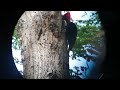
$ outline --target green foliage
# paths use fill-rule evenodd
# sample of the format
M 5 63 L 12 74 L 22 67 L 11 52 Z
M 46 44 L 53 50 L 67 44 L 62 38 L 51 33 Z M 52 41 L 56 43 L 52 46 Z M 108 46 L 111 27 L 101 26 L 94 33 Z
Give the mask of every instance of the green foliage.
M 104 46 L 103 41 L 104 43 L 104 39 L 103 35 L 104 37 L 104 32 L 99 29 L 101 28 L 99 18 L 97 12 L 92 12 L 90 16 L 90 19 L 88 20 L 78 20 L 76 24 L 78 29 L 77 37 L 76 42 L 72 51 L 73 51 L 73 55 L 72 57 L 73 59 L 80 56 L 88 60 L 90 59 L 94 59 L 92 58 L 86 54 L 87 50 L 84 48 L 88 46 L 87 45 L 89 45 L 89 47 L 96 49 L 98 48 L 102 48 Z M 83 24 L 85 25 L 80 25 Z M 94 51 L 93 53 L 95 53 Z M 90 53 L 90 50 L 89 51 Z
M 16 50 L 20 50 L 20 41 L 16 33 L 16 30 L 14 30 L 13 36 L 12 39 L 13 37 L 12 42 L 12 48 L 14 48 Z
M 88 52 L 93 55 L 97 55 L 95 56 L 99 55 L 99 51 L 100 53 L 101 51 L 100 52 L 101 48 L 105 47 L 105 40 L 104 31 L 101 30 L 101 23 L 98 16 L 97 12 L 91 12 L 90 19 L 86 20 L 77 20 L 76 25 L 78 29 L 77 38 L 76 37 L 76 42 L 72 50 L 73 53 L 72 58 L 72 59 L 76 59 L 77 61 L 76 57 L 83 57 L 86 61 L 87 59 L 86 63 L 87 67 L 82 66 L 78 67 L 75 66 L 75 68 L 74 66 L 75 70 L 74 72 L 71 68 L 69 72 L 70 73 L 71 79 L 80 79 L 81 76 L 83 76 L 87 78 L 88 78 L 86 74 L 86 72 L 89 68 L 88 62 L 91 60 L 95 62 L 98 59 L 95 57 L 87 54 L 87 52 Z M 85 48 L 88 47 L 87 49 Z M 86 14 L 87 16 L 87 13 Z

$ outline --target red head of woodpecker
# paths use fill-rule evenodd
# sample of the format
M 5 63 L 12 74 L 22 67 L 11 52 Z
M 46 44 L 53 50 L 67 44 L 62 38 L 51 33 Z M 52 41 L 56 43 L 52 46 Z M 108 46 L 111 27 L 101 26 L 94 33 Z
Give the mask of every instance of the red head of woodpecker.
M 65 14 L 64 14 L 63 18 L 67 23 L 68 25 L 70 22 L 71 16 L 69 11 Z

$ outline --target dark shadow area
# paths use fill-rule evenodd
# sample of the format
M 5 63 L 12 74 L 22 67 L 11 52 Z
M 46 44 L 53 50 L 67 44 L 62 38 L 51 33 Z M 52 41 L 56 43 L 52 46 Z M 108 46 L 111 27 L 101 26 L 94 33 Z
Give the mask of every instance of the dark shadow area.
M 120 79 L 120 72 L 119 70 L 120 66 L 120 62 L 118 57 L 117 59 L 117 53 L 116 54 L 114 57 L 114 52 L 116 52 L 116 51 L 113 50 L 117 50 L 118 47 L 116 46 L 118 41 L 117 41 L 113 39 L 117 39 L 117 36 L 115 32 L 118 32 L 116 31 L 120 29 L 118 28 L 120 21 L 119 23 L 120 17 L 119 18 L 120 14 L 118 11 L 98 11 L 99 16 L 104 29 L 106 36 L 105 34 L 107 43 L 106 46 L 106 56 L 104 61 L 102 65 L 102 71 L 103 75 L 101 79 Z M 115 47 L 112 47 L 112 45 L 115 45 Z M 111 35 L 115 34 L 114 35 L 114 36 Z
M 0 14 L 0 57 L 1 55 L 0 64 L 0 79 L 21 79 L 23 78 L 20 73 L 17 69 L 14 62 L 12 54 L 12 47 L 11 49 L 12 41 L 12 37 L 14 29 L 15 26 L 18 20 L 24 12 L 25 11 L 1 11 Z

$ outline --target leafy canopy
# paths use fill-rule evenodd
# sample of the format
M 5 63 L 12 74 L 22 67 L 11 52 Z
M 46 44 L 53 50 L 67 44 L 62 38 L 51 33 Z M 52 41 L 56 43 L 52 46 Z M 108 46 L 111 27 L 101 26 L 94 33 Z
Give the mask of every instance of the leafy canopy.
M 98 52 L 99 50 L 99 49 L 104 47 L 104 31 L 101 30 L 101 26 L 99 18 L 97 12 L 93 11 L 95 12 L 91 12 L 90 18 L 87 20 L 77 20 L 76 25 L 78 29 L 78 31 L 75 46 L 74 44 L 73 51 L 72 49 L 73 54 L 72 58 L 75 58 L 80 56 L 88 60 L 93 59 L 93 58 L 88 55 L 87 56 L 87 51 L 92 54 L 97 54 L 93 49 L 97 50 Z M 87 47 L 88 47 L 88 49 L 84 49 Z

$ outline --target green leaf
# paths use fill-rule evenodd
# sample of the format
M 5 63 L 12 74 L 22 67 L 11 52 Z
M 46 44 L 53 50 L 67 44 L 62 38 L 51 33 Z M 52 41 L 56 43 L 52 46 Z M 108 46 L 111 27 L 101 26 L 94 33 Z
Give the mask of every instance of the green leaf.
M 74 59 L 76 57 L 80 56 L 84 58 L 88 57 L 86 58 L 89 58 L 86 60 L 90 60 L 91 58 L 92 57 L 84 56 L 86 54 L 86 50 L 84 50 L 83 45 L 88 45 L 86 44 L 92 45 L 90 46 L 94 49 L 98 48 L 102 48 L 104 46 L 103 43 L 104 42 L 103 39 L 104 41 L 103 37 L 104 35 L 102 31 L 101 33 L 100 26 L 101 28 L 99 18 L 97 12 L 93 12 L 93 14 L 92 12 L 89 20 L 76 20 L 78 21 L 77 23 L 79 24 L 76 24 L 78 29 L 77 38 L 76 37 L 76 42 L 72 50 L 73 51 L 73 55 L 72 58 Z M 78 23 L 85 24 L 85 26 L 82 26 Z M 94 52 L 89 52 L 95 54 L 97 53 Z

